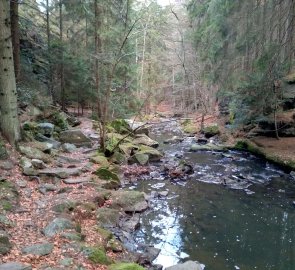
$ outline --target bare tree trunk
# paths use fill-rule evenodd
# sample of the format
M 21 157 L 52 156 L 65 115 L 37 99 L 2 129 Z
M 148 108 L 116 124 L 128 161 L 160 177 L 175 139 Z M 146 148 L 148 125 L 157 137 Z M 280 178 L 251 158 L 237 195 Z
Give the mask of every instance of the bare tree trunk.
M 8 140 L 12 145 L 16 145 L 20 138 L 20 130 L 17 109 L 18 109 L 17 102 L 17 94 L 15 77 L 13 57 L 13 53 L 11 37 L 11 31 L 9 7 L 9 0 L 1 0 L 0 3 L 0 68 L 0 126 L 2 133 Z
M 64 57 L 63 38 L 63 21 L 62 4 L 62 0 L 59 1 L 59 5 L 60 27 L 60 46 L 61 52 L 60 50 L 61 55 L 60 55 L 61 57 L 60 62 L 61 60 L 60 69 L 60 86 L 61 98 L 61 102 L 62 110 L 65 110 L 65 90 L 64 71 Z
M 51 38 L 50 23 L 49 4 L 49 0 L 46 0 L 46 26 L 47 40 L 47 44 L 48 62 L 48 84 L 47 86 L 48 90 L 48 94 L 51 96 L 52 102 L 55 106 L 56 102 L 56 98 L 53 91 L 53 74 L 51 56 Z
M 100 89 L 99 66 L 99 61 L 98 57 L 100 52 L 101 54 L 102 45 L 100 36 L 99 31 L 101 27 L 101 19 L 100 17 L 102 14 L 100 7 L 98 5 L 98 0 L 94 0 L 95 18 L 95 65 L 94 70 L 95 68 L 94 74 L 95 72 L 95 88 L 97 95 L 97 108 L 98 118 L 101 118 L 102 112 L 100 97 Z
M 18 81 L 20 73 L 20 48 L 19 29 L 19 25 L 18 6 L 18 2 L 19 1 L 15 0 L 14 1 L 10 1 L 10 8 L 11 24 L 11 28 L 12 44 L 13 48 L 14 68 L 16 81 Z

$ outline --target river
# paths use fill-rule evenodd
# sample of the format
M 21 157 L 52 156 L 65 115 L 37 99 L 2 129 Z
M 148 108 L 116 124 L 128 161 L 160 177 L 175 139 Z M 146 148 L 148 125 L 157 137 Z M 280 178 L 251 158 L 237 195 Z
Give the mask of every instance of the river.
M 156 169 L 148 179 L 140 180 L 129 188 L 151 193 L 155 195 L 167 190 L 168 196 L 153 196 L 151 203 L 152 207 L 142 215 L 140 229 L 135 232 L 135 239 L 138 244 L 142 243 L 149 244 L 162 250 L 154 263 L 161 264 L 165 267 L 187 260 L 196 260 L 205 266 L 205 270 L 216 270 L 239 269 L 243 270 L 258 269 L 295 270 L 295 182 L 288 173 L 264 160 L 250 154 L 236 151 L 222 152 L 207 151 L 193 152 L 188 151 L 194 138 L 186 138 L 182 143 L 163 144 L 164 140 L 174 135 L 182 135 L 176 121 L 156 126 L 150 136 L 160 142 L 160 147 L 165 153 L 164 163 L 174 162 L 179 162 L 180 158 L 193 166 L 194 173 L 185 179 L 171 179 Z M 159 168 L 164 164 L 160 163 L 153 168 Z

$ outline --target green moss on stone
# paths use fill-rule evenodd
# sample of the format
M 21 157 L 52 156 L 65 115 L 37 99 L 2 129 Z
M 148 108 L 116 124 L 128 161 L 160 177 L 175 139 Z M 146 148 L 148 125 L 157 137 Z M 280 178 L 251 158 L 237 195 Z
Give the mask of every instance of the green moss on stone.
M 112 263 L 110 259 L 106 254 L 105 249 L 102 247 L 94 247 L 90 248 L 90 253 L 88 257 L 93 263 L 99 264 L 108 265 Z
M 100 168 L 93 173 L 102 179 L 105 180 L 114 180 L 119 182 L 120 180 L 117 174 L 113 172 L 106 168 Z
M 137 264 L 133 263 L 116 263 L 118 264 L 114 264 L 109 266 L 109 270 L 144 270 L 146 269 L 141 266 Z

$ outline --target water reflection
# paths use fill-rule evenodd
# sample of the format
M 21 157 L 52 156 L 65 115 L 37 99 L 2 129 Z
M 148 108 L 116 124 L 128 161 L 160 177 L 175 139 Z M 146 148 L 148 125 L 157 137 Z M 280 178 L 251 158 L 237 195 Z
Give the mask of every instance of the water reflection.
M 238 167 L 242 167 L 244 163 L 255 182 L 251 187 L 252 195 L 248 195 L 243 191 L 229 189 L 227 186 L 211 184 L 199 181 L 200 177 L 196 174 L 190 179 L 180 185 L 172 182 L 168 179 L 161 181 L 157 180 L 143 181 L 138 184 L 137 189 L 147 192 L 169 190 L 168 198 L 157 198 L 152 201 L 153 209 L 143 215 L 141 229 L 136 236 L 137 241 L 148 243 L 162 250 L 156 262 L 166 267 L 177 263 L 187 257 L 192 260 L 197 260 L 206 265 L 206 270 L 247 269 L 258 269 L 295 270 L 295 214 L 293 205 L 295 185 L 280 171 L 268 164 L 253 157 L 250 157 Z M 209 171 L 214 180 L 218 172 L 223 175 L 224 171 L 214 165 L 220 165 L 220 156 L 207 153 L 191 153 L 189 158 L 197 163 L 207 166 L 205 174 Z M 223 166 L 232 168 L 232 162 L 228 163 L 223 162 Z M 261 177 L 255 178 L 255 173 Z

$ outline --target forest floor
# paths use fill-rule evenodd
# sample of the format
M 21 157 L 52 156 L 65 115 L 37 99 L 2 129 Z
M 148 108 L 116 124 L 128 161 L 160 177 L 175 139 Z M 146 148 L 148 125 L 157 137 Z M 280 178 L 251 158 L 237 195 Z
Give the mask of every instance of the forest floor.
M 75 184 L 67 184 L 62 181 L 58 181 L 51 186 L 52 190 L 47 192 L 40 192 L 40 179 L 36 177 L 25 176 L 19 166 L 20 154 L 7 145 L 10 157 L 9 159 L 0 164 L 13 164 L 13 166 L 0 166 L 0 176 L 7 181 L 14 183 L 19 194 L 17 207 L 12 211 L 5 215 L 9 222 L 2 224 L 0 219 L 0 230 L 4 228 L 9 236 L 9 240 L 13 246 L 10 252 L 5 255 L 0 255 L 0 269 L 1 263 L 16 262 L 32 265 L 32 269 L 52 269 L 50 267 L 60 267 L 57 269 L 79 269 L 90 269 L 106 270 L 106 266 L 92 263 L 82 254 L 73 241 L 65 238 L 58 234 L 52 237 L 46 237 L 42 232 L 46 225 L 56 217 L 57 213 L 52 210 L 54 205 L 66 202 L 79 200 L 88 203 L 94 203 L 97 195 L 97 192 L 93 186 L 79 183 Z M 94 246 L 101 242 L 102 238 L 96 229 L 97 219 L 95 211 L 87 211 L 78 208 L 70 213 L 64 213 L 60 216 L 70 220 L 78 221 L 86 246 Z M 21 251 L 25 247 L 30 246 L 37 243 L 48 243 L 53 244 L 53 249 L 48 255 L 44 256 L 25 254 Z M 69 154 L 61 153 L 65 156 L 78 160 L 82 166 L 88 163 L 89 157 L 83 148 L 77 148 L 77 151 Z M 79 127 L 86 135 L 93 132 L 91 119 L 83 118 Z M 90 171 L 84 172 L 79 177 L 87 177 L 98 167 L 94 165 Z M 116 257 L 115 253 L 109 252 L 108 256 L 112 258 Z M 66 168 L 75 165 L 71 164 L 65 164 L 62 166 Z M 51 167 L 56 166 L 53 160 Z M 74 229 L 67 232 L 74 233 Z M 67 192 L 61 194 L 62 190 Z M 110 203 L 106 200 L 105 204 Z

